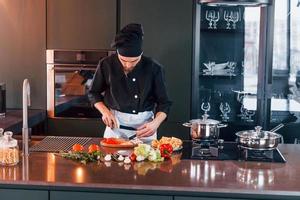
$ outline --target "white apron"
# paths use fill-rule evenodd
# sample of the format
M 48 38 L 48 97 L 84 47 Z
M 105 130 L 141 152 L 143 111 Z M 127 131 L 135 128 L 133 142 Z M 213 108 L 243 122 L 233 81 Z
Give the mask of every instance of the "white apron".
M 116 119 L 118 124 L 134 128 L 137 128 L 144 124 L 153 120 L 154 116 L 153 112 L 151 111 L 140 112 L 137 114 L 132 114 L 120 112 L 116 110 L 111 110 L 111 111 L 114 115 Z M 116 137 L 119 138 L 128 138 L 133 135 L 136 134 L 136 131 L 122 129 L 116 128 L 112 129 L 109 127 L 107 125 L 104 134 L 104 138 Z M 143 142 L 148 143 L 155 139 L 157 139 L 157 132 L 155 132 L 152 136 L 141 138 L 140 138 Z

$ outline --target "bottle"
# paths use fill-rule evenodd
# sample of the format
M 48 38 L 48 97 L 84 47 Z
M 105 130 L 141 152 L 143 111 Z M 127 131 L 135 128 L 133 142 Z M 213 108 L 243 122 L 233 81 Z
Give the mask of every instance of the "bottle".
M 0 144 L 0 156 L 2 157 L 0 160 L 0 165 L 8 166 L 12 166 L 18 164 L 19 162 L 19 149 L 18 145 L 17 140 L 13 139 L 12 137 L 13 133 L 10 131 L 6 131 Z
M 0 117 L 5 117 L 6 111 L 6 87 L 4 83 L 0 83 Z

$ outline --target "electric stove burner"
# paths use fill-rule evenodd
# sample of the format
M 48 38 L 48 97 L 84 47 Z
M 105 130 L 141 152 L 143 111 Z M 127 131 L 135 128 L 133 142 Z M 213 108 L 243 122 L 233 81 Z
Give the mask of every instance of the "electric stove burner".
M 205 148 L 209 148 L 211 146 L 219 146 L 223 144 L 224 142 L 224 140 L 222 139 L 218 139 L 220 140 L 193 140 L 193 146 L 198 146 L 205 149 Z
M 254 149 L 241 146 L 238 146 L 239 150 L 239 158 L 240 160 L 253 161 L 261 161 L 272 162 L 276 160 L 276 161 L 281 162 L 286 162 L 285 158 L 283 156 L 280 151 L 276 148 L 268 149 Z
M 204 140 L 206 141 L 193 141 L 192 150 L 192 157 L 201 158 L 201 157 L 205 158 L 212 157 L 218 157 L 219 155 L 219 151 L 223 149 L 223 145 L 224 141 L 222 140 L 214 140 L 210 141 Z
M 283 163 L 287 161 L 286 160 L 278 149 L 264 150 L 256 150 L 240 147 L 236 142 L 210 143 L 197 142 L 193 141 L 194 142 L 185 142 L 183 148 L 187 150 L 183 152 L 182 158 L 187 159 L 211 160 L 235 160 L 248 161 L 269 162 L 279 162 Z

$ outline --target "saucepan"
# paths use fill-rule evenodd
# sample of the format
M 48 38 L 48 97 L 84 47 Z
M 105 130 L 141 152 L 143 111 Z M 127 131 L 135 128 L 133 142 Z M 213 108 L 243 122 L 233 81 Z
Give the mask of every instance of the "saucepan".
M 269 131 L 261 131 L 262 127 L 258 126 L 255 127 L 255 130 L 251 130 L 241 131 L 236 133 L 238 145 L 242 147 L 250 149 L 265 150 L 275 149 L 282 140 L 282 136 L 274 132 L 278 130 L 284 126 L 284 124 L 280 124 L 277 126 Z
M 216 120 L 210 119 L 208 119 L 208 115 L 202 115 L 203 119 L 193 119 L 188 122 L 184 123 L 182 125 L 190 128 L 190 133 L 192 140 L 200 141 L 201 140 L 211 141 L 216 140 L 219 138 L 219 129 L 225 127 L 227 127 L 227 124 L 221 124 L 221 122 Z

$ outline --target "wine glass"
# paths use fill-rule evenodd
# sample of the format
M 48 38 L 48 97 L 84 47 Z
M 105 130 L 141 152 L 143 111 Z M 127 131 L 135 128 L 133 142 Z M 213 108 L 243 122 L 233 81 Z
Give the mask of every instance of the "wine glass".
M 204 112 L 204 116 L 208 116 L 207 112 L 210 111 L 210 107 L 211 107 L 209 102 L 207 101 L 203 102 L 202 101 L 201 108 Z
M 246 114 L 248 117 L 246 119 L 247 122 L 253 122 L 255 121 L 251 118 L 255 115 L 255 111 L 253 110 L 246 110 Z
M 224 13 L 224 19 L 227 23 L 227 25 L 226 29 L 231 29 L 230 26 L 231 17 L 229 11 L 225 10 Z
M 212 29 L 213 27 L 212 28 L 213 23 L 212 22 L 215 15 L 215 11 L 213 10 L 207 10 L 206 13 L 206 20 L 210 21 L 209 22 L 209 26 L 208 29 Z
M 217 12 L 213 12 L 212 20 L 214 23 L 214 27 L 212 28 L 217 29 L 217 22 L 218 22 L 220 18 L 220 14 L 217 10 Z
M 203 63 L 203 64 L 206 68 L 207 69 L 203 69 L 203 74 L 208 74 L 213 75 L 213 66 L 215 66 L 215 62 L 208 61 L 208 63 Z
M 221 112 L 222 112 L 221 117 L 222 117 L 222 121 L 227 122 L 229 118 L 228 115 L 229 112 L 230 114 L 231 110 L 230 105 L 226 102 L 223 103 L 222 101 L 219 107 Z
M 234 23 L 232 25 L 233 29 L 236 29 L 236 24 L 239 20 L 239 11 L 231 11 L 231 19 L 230 20 Z
M 248 110 L 244 107 L 244 104 L 242 104 L 240 110 L 240 114 L 238 115 L 242 120 L 246 120 L 247 119 L 247 115 L 246 114 Z
M 237 63 L 235 62 L 229 62 L 228 67 L 230 74 L 230 75 L 234 74 L 234 73 L 236 66 Z

